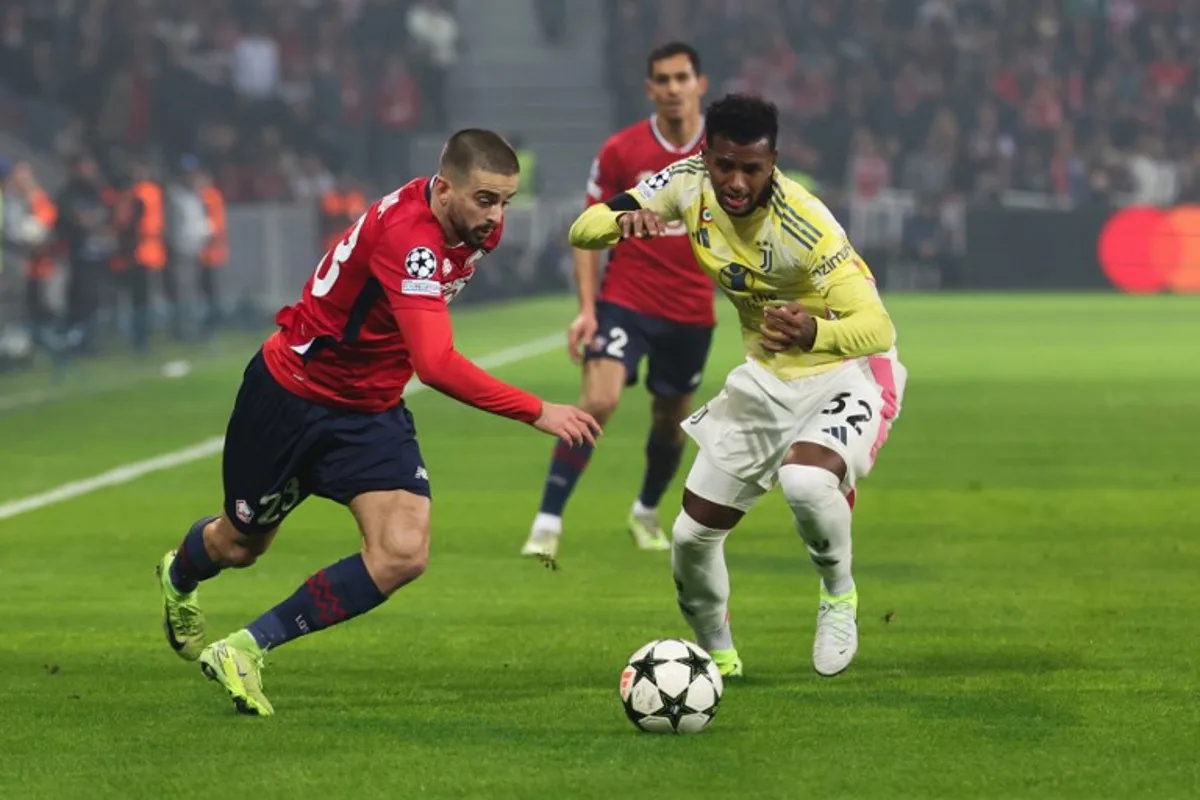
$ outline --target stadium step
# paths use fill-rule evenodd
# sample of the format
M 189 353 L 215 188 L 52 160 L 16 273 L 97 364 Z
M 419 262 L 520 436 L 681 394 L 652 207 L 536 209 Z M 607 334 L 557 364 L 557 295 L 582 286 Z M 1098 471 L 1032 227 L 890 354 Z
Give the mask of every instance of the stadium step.
M 567 3 L 567 42 L 555 47 L 543 41 L 534 0 L 458 0 L 458 15 L 466 44 L 461 61 L 451 78 L 451 90 L 456 100 L 451 116 L 452 127 L 483 126 L 522 136 L 538 156 L 543 197 L 578 197 L 597 148 L 611 131 L 612 105 L 604 80 L 606 61 L 602 37 L 593 34 L 605 26 L 597 3 Z M 414 154 L 418 165 L 435 163 L 440 146 L 421 143 Z M 493 79 L 503 74 L 503 82 Z

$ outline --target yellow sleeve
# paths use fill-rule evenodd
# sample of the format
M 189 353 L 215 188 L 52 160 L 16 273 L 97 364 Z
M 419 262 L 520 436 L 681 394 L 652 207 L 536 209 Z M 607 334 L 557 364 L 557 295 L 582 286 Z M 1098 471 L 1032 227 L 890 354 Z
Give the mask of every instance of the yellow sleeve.
M 571 245 L 579 249 L 596 250 L 608 248 L 619 242 L 621 238 L 621 230 L 616 221 L 621 212 L 614 211 L 604 203 L 596 203 L 587 208 L 574 222 L 569 231 L 569 238 Z
M 603 249 L 617 244 L 622 236 L 617 221 L 620 215 L 640 208 L 654 211 L 666 222 L 678 221 L 683 215 L 682 199 L 685 181 L 693 178 L 702 167 L 695 156 L 676 162 L 658 173 L 645 179 L 632 188 L 606 202 L 593 204 L 576 219 L 569 231 L 570 244 L 579 249 Z
M 825 236 L 823 246 L 819 245 L 811 254 L 814 280 L 828 307 L 835 314 L 836 320 L 818 319 L 816 337 L 811 352 L 835 355 L 846 358 L 862 357 L 886 352 L 894 345 L 895 331 L 889 315 L 883 305 L 866 265 L 844 237 Z
M 682 198 L 685 182 L 694 178 L 700 168 L 697 162 L 698 157 L 693 157 L 674 163 L 658 173 L 643 180 L 627 192 L 641 208 L 654 211 L 666 222 L 673 222 L 682 218 L 684 205 Z

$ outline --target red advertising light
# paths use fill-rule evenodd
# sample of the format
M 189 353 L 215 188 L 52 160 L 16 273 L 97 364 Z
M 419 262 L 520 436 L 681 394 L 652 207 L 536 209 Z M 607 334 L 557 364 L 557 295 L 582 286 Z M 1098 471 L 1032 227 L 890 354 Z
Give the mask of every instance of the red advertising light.
M 1200 206 L 1190 205 L 1167 209 L 1139 206 L 1126 207 L 1109 218 L 1101 232 L 1098 243 L 1098 259 L 1105 274 L 1115 287 L 1130 293 L 1143 293 L 1170 290 L 1177 292 L 1200 292 Z

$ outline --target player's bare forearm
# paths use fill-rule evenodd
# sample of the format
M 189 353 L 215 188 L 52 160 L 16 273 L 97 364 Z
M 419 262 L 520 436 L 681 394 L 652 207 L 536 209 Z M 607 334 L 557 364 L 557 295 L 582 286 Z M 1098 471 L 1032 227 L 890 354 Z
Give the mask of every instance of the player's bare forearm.
M 615 212 L 605 203 L 596 203 L 584 211 L 573 223 L 569 232 L 569 240 L 573 247 L 585 250 L 603 250 L 616 244 L 621 240 L 622 231 L 617 221 L 620 212 Z
M 573 252 L 574 269 L 578 299 L 581 312 L 594 311 L 600 272 L 601 258 L 601 251 L 575 248 Z

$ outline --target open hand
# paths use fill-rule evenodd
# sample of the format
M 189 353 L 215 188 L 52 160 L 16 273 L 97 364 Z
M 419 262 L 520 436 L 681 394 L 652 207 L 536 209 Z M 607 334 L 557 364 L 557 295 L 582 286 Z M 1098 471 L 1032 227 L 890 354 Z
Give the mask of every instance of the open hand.
M 589 413 L 572 406 L 549 403 L 544 403 L 541 415 L 533 424 L 535 428 L 558 438 L 570 446 L 577 446 L 583 444 L 595 445 L 595 437 L 601 435 L 601 426 Z

